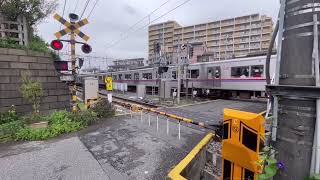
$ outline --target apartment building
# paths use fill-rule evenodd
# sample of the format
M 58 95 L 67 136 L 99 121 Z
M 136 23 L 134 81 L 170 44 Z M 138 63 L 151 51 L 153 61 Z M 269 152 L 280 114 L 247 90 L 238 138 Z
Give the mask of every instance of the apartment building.
M 108 71 L 111 72 L 119 71 L 123 71 L 131 69 L 139 68 L 144 66 L 144 58 L 135 58 L 133 59 L 122 59 L 113 61 L 113 65 L 108 66 Z
M 156 24 L 150 25 L 149 28 L 148 32 L 149 38 L 148 44 L 149 48 L 149 60 L 152 60 L 154 57 L 154 45 L 157 41 L 161 46 L 162 52 L 168 54 L 170 58 L 170 54 L 172 54 L 173 50 L 173 42 L 174 32 L 175 28 L 181 27 L 177 22 L 173 21 L 167 21 L 167 22 Z
M 27 45 L 28 43 L 28 33 L 27 22 L 25 18 L 26 17 L 19 17 L 14 21 L 12 21 L 8 19 L 0 13 L 0 38 L 7 38 L 7 37 L 15 41 L 21 45 Z
M 273 22 L 272 18 L 265 15 L 254 14 L 250 15 L 215 21 L 206 23 L 183 27 L 173 21 L 162 23 L 164 27 L 169 26 L 169 23 L 171 28 L 169 29 L 160 28 L 162 24 L 152 25 L 149 28 L 149 59 L 153 53 L 153 43 L 160 32 L 165 32 L 163 44 L 169 53 L 173 53 L 173 58 L 181 55 L 175 55 L 181 44 L 194 44 L 197 50 L 191 58 L 191 63 L 198 62 L 198 57 L 202 57 L 205 54 L 212 54 L 212 58 L 206 58 L 204 59 L 221 60 L 244 56 L 251 53 L 266 51 L 270 42 L 273 30 Z M 172 31 L 172 26 L 173 28 L 173 34 Z

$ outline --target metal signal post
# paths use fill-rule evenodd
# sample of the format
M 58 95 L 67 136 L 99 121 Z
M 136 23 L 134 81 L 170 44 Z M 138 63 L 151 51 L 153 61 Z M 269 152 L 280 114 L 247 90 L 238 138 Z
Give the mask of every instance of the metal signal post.
M 82 46 L 82 50 L 85 54 L 90 53 L 92 49 L 91 48 L 88 44 L 79 42 L 76 41 L 76 35 L 77 35 L 87 42 L 89 39 L 89 37 L 80 31 L 79 28 L 89 23 L 87 19 L 85 19 L 78 21 L 78 15 L 71 13 L 70 15 L 69 13 L 70 22 L 66 21 L 64 18 L 57 14 L 54 15 L 54 19 L 55 19 L 65 26 L 66 26 L 65 29 L 55 33 L 56 38 L 58 39 L 67 34 L 70 33 L 70 40 L 61 40 L 61 41 L 65 41 L 70 43 L 71 47 L 71 63 L 73 80 L 72 83 L 72 99 L 71 97 L 72 103 L 72 111 L 75 112 L 77 111 L 77 107 L 76 103 L 77 99 L 76 94 L 76 78 L 77 74 L 76 69 L 77 69 L 76 64 L 76 54 L 75 50 L 76 46 L 75 47 L 76 43 L 83 44 Z M 59 41 L 60 40 L 53 40 L 55 41 Z M 59 50 L 61 49 L 57 49 L 55 50 Z

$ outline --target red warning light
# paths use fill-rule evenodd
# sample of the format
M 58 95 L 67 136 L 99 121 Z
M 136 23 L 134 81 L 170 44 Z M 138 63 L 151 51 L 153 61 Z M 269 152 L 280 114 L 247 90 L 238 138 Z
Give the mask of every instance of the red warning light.
M 91 46 L 87 44 L 83 44 L 81 48 L 84 53 L 89 54 L 92 50 Z
M 53 40 L 51 43 L 51 47 L 55 50 L 61 50 L 63 47 L 63 45 L 61 41 L 57 40 Z
M 56 70 L 60 72 L 61 71 L 68 71 L 68 61 L 54 61 L 54 65 Z

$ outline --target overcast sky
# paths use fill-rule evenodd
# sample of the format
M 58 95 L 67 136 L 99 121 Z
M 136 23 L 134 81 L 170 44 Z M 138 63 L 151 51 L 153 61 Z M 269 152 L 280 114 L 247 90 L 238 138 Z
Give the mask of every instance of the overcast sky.
M 90 37 L 89 44 L 92 45 L 93 51 L 92 55 L 105 56 L 115 58 L 124 58 L 147 57 L 148 29 L 147 27 L 135 32 L 135 30 L 149 24 L 149 17 L 144 20 L 128 32 L 128 29 L 137 22 L 164 3 L 169 0 L 98 0 L 98 4 L 89 18 L 89 24 L 80 29 Z M 279 0 L 192 0 L 167 15 L 152 24 L 170 20 L 174 20 L 184 26 L 240 16 L 256 13 L 263 14 L 273 17 L 275 22 L 279 7 Z M 60 24 L 50 17 L 38 25 L 38 34 L 43 37 L 46 41 L 50 42 L 54 38 L 53 34 L 60 29 Z M 86 0 L 71 0 L 67 0 L 64 17 L 66 18 L 69 13 L 73 12 L 80 14 L 83 10 Z M 171 0 L 150 16 L 150 21 L 152 21 L 185 1 L 186 0 Z M 87 17 L 93 6 L 96 0 L 91 0 L 85 12 L 83 17 Z M 64 0 L 59 0 L 59 5 L 57 12 L 62 16 Z M 126 37 L 116 44 L 112 43 L 118 41 L 124 33 Z M 77 8 L 74 12 L 77 2 L 79 1 Z M 66 46 L 62 52 L 66 52 Z

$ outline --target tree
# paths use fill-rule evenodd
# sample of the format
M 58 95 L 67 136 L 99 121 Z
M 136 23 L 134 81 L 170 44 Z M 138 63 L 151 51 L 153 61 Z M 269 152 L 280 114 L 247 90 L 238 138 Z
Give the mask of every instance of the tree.
M 29 26 L 31 27 L 39 23 L 49 15 L 56 9 L 57 5 L 57 1 L 55 0 L 2 0 L 0 3 L 0 12 L 9 19 L 14 21 L 15 20 L 20 16 L 24 16 L 26 19 Z

